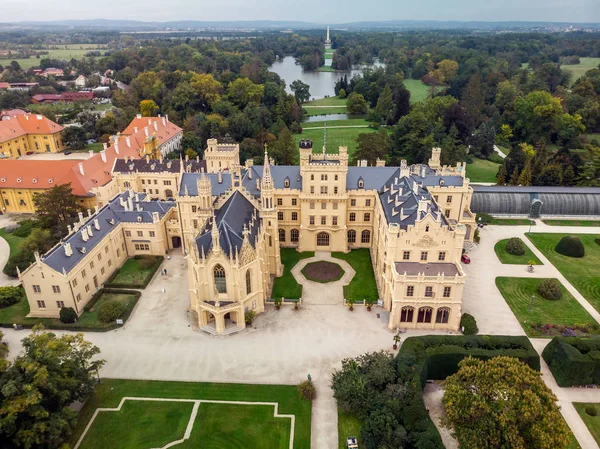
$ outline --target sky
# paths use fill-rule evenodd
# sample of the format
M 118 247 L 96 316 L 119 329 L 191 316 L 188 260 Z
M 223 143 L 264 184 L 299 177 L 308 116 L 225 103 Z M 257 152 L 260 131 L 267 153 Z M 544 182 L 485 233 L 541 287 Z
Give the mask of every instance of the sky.
M 220 0 L 104 0 L 100 2 L 81 0 L 0 0 L 0 23 L 35 20 L 40 21 L 75 19 L 121 19 L 145 21 L 166 21 L 189 20 L 215 21 L 256 20 L 304 21 L 318 23 L 337 23 L 363 21 L 394 20 L 522 21 L 589 22 L 600 22 L 600 0 L 357 0 Z

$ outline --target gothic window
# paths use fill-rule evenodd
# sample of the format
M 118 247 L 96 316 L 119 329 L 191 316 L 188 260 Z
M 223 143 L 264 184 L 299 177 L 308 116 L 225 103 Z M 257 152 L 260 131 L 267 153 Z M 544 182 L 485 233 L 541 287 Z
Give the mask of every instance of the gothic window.
M 281 242 L 285 242 L 285 230 L 283 229 L 279 229 L 278 234 L 279 232 L 279 241 Z
M 277 198 L 277 204 L 278 206 L 282 206 L 282 198 Z
M 442 251 L 440 253 L 439 251 L 438 257 L 438 261 L 444 261 L 446 257 L 446 252 Z
M 433 297 L 433 287 L 431 286 L 426 286 L 425 291 L 425 297 Z
M 227 291 L 226 280 L 226 276 L 224 268 L 218 263 L 214 268 L 213 272 L 214 274 L 214 279 L 215 287 L 218 293 L 226 293 Z
M 352 212 L 349 215 L 349 221 L 351 222 L 355 222 L 356 220 L 356 213 Z
M 444 308 L 439 308 L 437 309 L 436 318 L 436 323 L 448 323 L 450 310 L 449 308 L 443 307 Z
M 291 217 L 292 217 L 292 221 L 297 221 L 298 219 L 298 213 L 296 212 L 292 212 Z
M 364 213 L 364 221 L 366 222 L 370 222 L 370 213 Z
M 431 323 L 432 315 L 432 308 L 430 307 L 423 307 L 418 310 L 418 314 L 417 321 L 419 323 Z
M 348 242 L 349 243 L 355 243 L 356 241 L 356 231 L 354 230 L 349 230 L 347 234 Z
M 443 297 L 448 298 L 451 296 L 451 287 L 449 286 L 445 286 L 443 292 Z
M 403 307 L 401 310 L 401 314 L 400 321 L 403 322 L 413 322 L 414 314 L 414 308 L 412 307 Z
M 246 289 L 247 295 L 251 294 L 252 290 L 251 274 L 251 270 L 249 268 L 246 272 L 245 279 L 246 277 Z
M 361 243 L 365 244 L 366 243 L 370 243 L 370 231 L 368 230 L 363 230 L 361 236 Z
M 282 221 L 284 218 L 284 213 L 280 211 L 280 212 L 277 213 L 278 220 Z
M 325 232 L 320 232 L 322 233 L 317 234 L 317 246 L 329 246 L 329 234 Z
M 290 232 L 290 238 L 292 243 L 298 243 L 299 239 L 299 230 L 295 229 L 292 229 Z

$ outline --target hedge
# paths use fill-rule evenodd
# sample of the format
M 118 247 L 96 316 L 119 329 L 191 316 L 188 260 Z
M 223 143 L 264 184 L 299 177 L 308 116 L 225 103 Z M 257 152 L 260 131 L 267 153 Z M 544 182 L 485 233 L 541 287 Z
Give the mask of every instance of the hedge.
M 104 285 L 106 288 L 117 289 L 142 289 L 146 288 L 152 279 L 154 275 L 164 260 L 164 256 L 153 256 L 156 257 L 156 261 L 155 265 L 151 268 L 141 284 L 134 284 L 114 283 L 113 280 L 119 275 L 120 269 L 115 271 L 105 282 Z M 135 260 L 141 256 L 134 256 Z
M 578 385 L 600 384 L 600 340 L 596 339 L 587 339 L 572 337 L 555 337 L 546 347 L 543 352 L 542 356 L 548 365 L 557 383 L 561 387 L 570 387 Z

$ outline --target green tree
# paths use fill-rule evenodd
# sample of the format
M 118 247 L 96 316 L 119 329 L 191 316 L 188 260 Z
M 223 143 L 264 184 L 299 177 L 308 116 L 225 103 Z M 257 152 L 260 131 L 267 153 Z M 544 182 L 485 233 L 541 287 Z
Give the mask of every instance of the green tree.
M 211 74 L 195 74 L 190 78 L 190 83 L 196 92 L 201 111 L 205 112 L 210 110 L 214 104 L 218 102 L 221 97 L 222 87 L 221 83 L 214 78 Z
M 445 59 L 438 63 L 438 69 L 442 76 L 441 81 L 444 83 L 450 83 L 454 78 L 457 74 L 459 67 L 459 65 L 455 60 Z
M 395 109 L 395 104 L 394 104 L 392 91 L 389 85 L 386 85 L 378 99 L 377 104 L 375 108 L 375 114 L 381 119 L 381 123 L 391 125 L 393 121 Z
M 510 178 L 509 184 L 513 186 L 517 186 L 519 182 L 519 172 L 518 167 L 515 167 Z
M 52 449 L 61 447 L 76 425 L 77 413 L 69 406 L 76 401 L 84 402 L 92 393 L 95 383 L 95 370 L 103 365 L 104 361 L 98 360 L 93 361 L 100 352 L 98 348 L 85 340 L 82 334 L 57 336 L 40 328 L 34 328 L 34 332 L 23 339 L 23 353 L 19 355 L 0 377 L 0 434 L 17 447 L 28 449 L 33 448 L 45 448 Z
M 542 186 L 559 186 L 562 184 L 563 176 L 563 171 L 561 165 L 546 165 L 541 171 L 537 179 L 537 185 Z
M 247 78 L 237 78 L 236 80 L 230 83 L 227 90 L 227 94 L 230 101 L 238 106 L 242 109 L 251 102 L 260 103 L 264 90 L 264 85 L 260 84 L 255 84 Z
M 368 110 L 368 106 L 366 101 L 363 95 L 355 92 L 352 92 L 347 99 L 347 110 L 349 114 L 354 115 L 365 115 Z
M 564 169 L 562 181 L 562 185 L 567 186 L 573 186 L 575 182 L 576 178 L 573 166 L 569 165 Z
M 532 181 L 531 161 L 528 161 L 524 168 L 520 174 L 519 177 L 518 184 L 522 186 L 527 186 L 531 185 Z
M 375 133 L 369 133 L 359 134 L 356 140 L 357 142 L 357 149 L 354 155 L 354 160 L 367 160 L 371 165 L 375 165 L 376 160 L 379 159 L 386 160 L 391 148 L 391 139 L 386 129 L 382 129 Z
M 140 103 L 140 107 L 141 115 L 144 117 L 155 117 L 159 110 L 158 106 L 154 100 L 142 100 Z
M 32 254 L 36 252 L 43 254 L 52 247 L 55 240 L 52 236 L 49 229 L 34 228 L 31 232 L 29 236 L 24 240 L 21 247 L 23 252 L 27 253 Z
M 62 138 L 64 145 L 68 147 L 71 150 L 78 150 L 83 149 L 86 145 L 86 134 L 83 128 L 79 126 L 70 126 L 65 128 L 62 132 Z
M 543 449 L 566 449 L 569 444 L 569 430 L 556 403 L 557 399 L 543 381 L 540 373 L 535 371 L 518 359 L 504 356 L 485 361 L 469 357 L 459 362 L 459 371 L 446 379 L 443 401 L 446 411 L 446 425 L 453 428 L 460 447 L 483 449 L 509 448 L 516 449 L 538 448 Z
M 293 165 L 296 154 L 296 143 L 293 135 L 289 129 L 286 126 L 279 134 L 276 140 L 272 142 L 269 146 L 270 157 L 273 157 L 279 165 Z
M 8 362 L 6 358 L 8 354 L 8 346 L 3 340 L 3 334 L 4 333 L 0 332 L 0 378 L 2 377 L 1 376 L 6 370 L 8 366 Z
M 46 229 L 50 230 L 53 234 L 62 236 L 67 234 L 67 226 L 78 219 L 78 214 L 82 209 L 77 202 L 76 198 L 72 193 L 71 183 L 58 185 L 50 189 L 34 195 L 33 200 L 36 209 L 36 213 L 41 226 Z
M 515 124 L 514 129 L 515 135 L 524 141 L 531 143 L 536 143 L 540 141 L 550 142 L 551 136 L 555 129 L 555 120 L 562 115 L 562 107 L 560 99 L 552 96 L 549 92 L 543 91 L 535 91 L 530 93 L 525 97 L 518 97 L 515 101 Z
M 497 185 L 505 185 L 506 183 L 507 172 L 505 164 L 502 164 L 499 169 L 496 179 L 497 181 Z
M 310 86 L 300 80 L 295 80 L 290 84 L 290 88 L 294 94 L 295 97 L 298 103 L 304 103 L 310 99 L 310 92 L 309 90 Z
M 452 125 L 447 135 L 442 139 L 441 146 L 442 150 L 441 161 L 442 165 L 456 165 L 457 162 L 463 162 L 466 158 L 466 148 L 461 142 L 458 136 L 458 131 L 456 126 Z
M 342 88 L 342 89 L 339 90 L 338 94 L 338 98 L 343 99 L 345 99 L 347 95 L 346 90 Z

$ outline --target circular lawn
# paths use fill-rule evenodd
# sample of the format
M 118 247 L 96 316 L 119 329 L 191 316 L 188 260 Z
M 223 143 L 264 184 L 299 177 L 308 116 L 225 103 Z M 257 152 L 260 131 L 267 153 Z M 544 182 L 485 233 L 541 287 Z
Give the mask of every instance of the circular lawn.
M 337 281 L 344 275 L 343 269 L 337 264 L 325 261 L 320 261 L 307 264 L 301 271 L 303 275 L 309 280 L 322 283 Z

